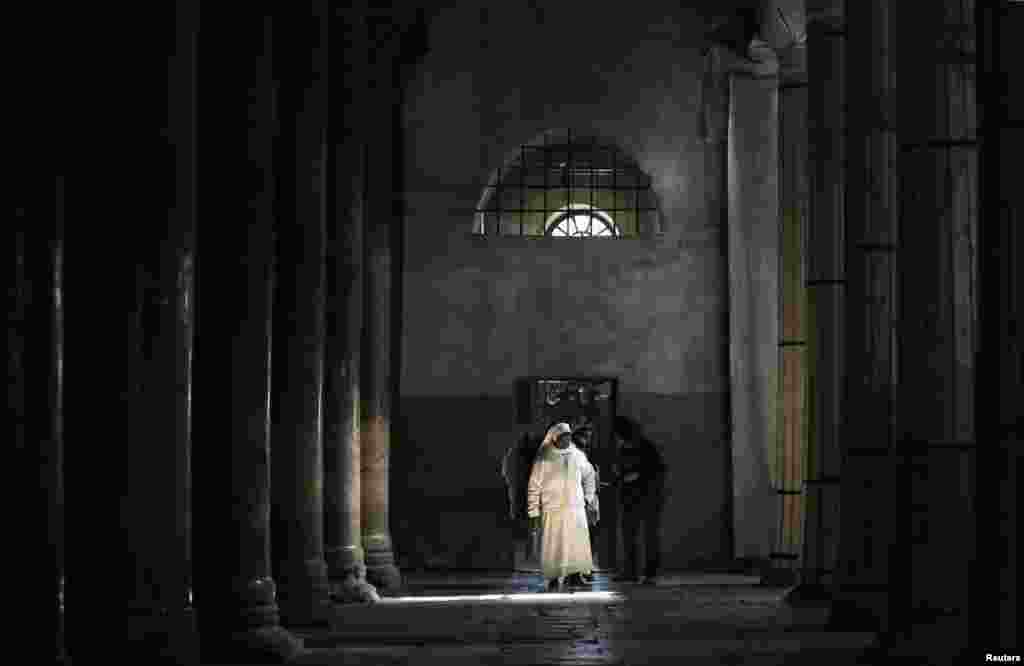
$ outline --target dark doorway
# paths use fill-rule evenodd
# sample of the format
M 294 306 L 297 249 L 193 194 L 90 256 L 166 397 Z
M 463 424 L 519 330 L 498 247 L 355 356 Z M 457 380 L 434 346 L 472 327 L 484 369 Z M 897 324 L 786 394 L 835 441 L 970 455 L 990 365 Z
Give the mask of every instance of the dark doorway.
M 613 470 L 617 462 L 617 452 L 612 434 L 616 408 L 618 380 L 610 377 L 528 377 L 517 380 L 517 410 L 519 423 L 532 426 L 538 432 L 554 421 L 564 421 L 574 425 L 585 418 L 593 431 L 589 444 L 582 448 L 597 471 L 600 514 L 599 524 L 591 527 L 591 542 L 596 572 L 609 572 L 616 567 L 618 508 L 612 480 Z M 514 565 L 517 571 L 540 572 L 536 545 L 527 537 L 517 537 L 515 545 Z

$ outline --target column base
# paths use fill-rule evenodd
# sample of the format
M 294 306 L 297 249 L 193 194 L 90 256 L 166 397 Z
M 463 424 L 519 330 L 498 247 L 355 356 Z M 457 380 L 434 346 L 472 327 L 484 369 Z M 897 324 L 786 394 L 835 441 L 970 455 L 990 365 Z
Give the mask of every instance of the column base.
M 291 564 L 284 564 L 284 568 L 277 577 L 277 600 L 282 624 L 290 626 L 329 626 L 332 615 L 326 563 L 321 559 L 313 559 Z
M 359 575 L 354 574 L 339 582 L 332 583 L 331 599 L 336 603 L 342 604 L 363 603 L 376 603 L 381 598 L 376 588 L 366 580 L 365 570 Z
M 334 547 L 325 549 L 325 560 L 330 581 L 337 582 L 343 581 L 347 577 L 360 570 L 365 571 L 365 560 L 363 549 L 357 546 L 348 546 L 346 547 Z
M 364 536 L 364 546 L 366 554 L 366 578 L 368 582 L 380 589 L 388 591 L 394 591 L 400 589 L 402 585 L 402 578 L 399 570 L 394 563 L 394 555 L 390 535 L 380 535 Z
M 372 603 L 380 600 L 380 596 L 375 587 L 366 581 L 366 569 L 362 548 L 355 546 L 328 549 L 325 554 L 329 573 L 331 593 L 331 600 L 336 603 L 346 604 L 353 603 Z
M 369 583 L 385 591 L 395 591 L 401 588 L 402 584 L 402 578 L 399 569 L 393 564 L 385 564 L 367 568 L 366 578 Z

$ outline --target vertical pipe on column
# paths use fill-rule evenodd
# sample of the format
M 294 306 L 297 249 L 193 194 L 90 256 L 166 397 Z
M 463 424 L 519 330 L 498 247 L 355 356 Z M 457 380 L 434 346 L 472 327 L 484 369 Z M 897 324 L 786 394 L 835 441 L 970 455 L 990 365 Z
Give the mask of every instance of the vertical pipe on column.
M 275 68 L 280 87 L 281 134 L 274 152 L 278 183 L 276 212 L 277 260 L 274 311 L 274 360 L 272 399 L 271 476 L 273 553 L 282 619 L 288 625 L 305 625 L 327 622 L 329 600 L 323 538 L 322 402 L 323 392 L 325 241 L 327 86 L 327 8 L 324 0 L 313 3 L 312 14 L 302 10 L 284 10 L 275 35 Z
M 278 127 L 272 66 L 273 19 L 248 12 L 214 10 L 203 14 L 199 45 L 198 130 L 198 222 L 197 237 L 193 455 L 195 601 L 203 661 L 287 660 L 300 652 L 301 642 L 281 627 L 270 561 L 270 466 L 269 462 L 272 304 L 274 248 L 272 205 L 274 200 L 273 139 Z

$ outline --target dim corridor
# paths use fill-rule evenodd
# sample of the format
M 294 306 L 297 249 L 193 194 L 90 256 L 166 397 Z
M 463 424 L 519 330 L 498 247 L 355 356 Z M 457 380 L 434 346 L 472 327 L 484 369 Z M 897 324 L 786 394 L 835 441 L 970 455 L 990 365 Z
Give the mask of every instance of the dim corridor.
M 668 574 L 654 586 L 613 583 L 608 575 L 598 574 L 592 586 L 565 594 L 541 593 L 539 576 L 523 574 L 488 574 L 469 572 L 444 574 L 409 574 L 404 591 L 371 606 L 336 606 L 331 629 L 311 630 L 291 629 L 303 638 L 308 652 L 293 662 L 301 664 L 538 664 L 842 664 L 871 663 L 864 654 L 875 639 L 870 633 L 836 633 L 823 630 L 827 612 L 825 606 L 794 609 L 782 602 L 786 589 L 760 586 L 756 577 L 718 574 Z

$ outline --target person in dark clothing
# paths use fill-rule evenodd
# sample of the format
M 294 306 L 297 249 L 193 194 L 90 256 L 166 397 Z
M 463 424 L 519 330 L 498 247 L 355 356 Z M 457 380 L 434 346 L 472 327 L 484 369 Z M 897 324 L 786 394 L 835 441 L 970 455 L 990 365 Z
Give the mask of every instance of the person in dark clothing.
M 642 532 L 644 538 L 646 559 L 643 576 L 643 583 L 654 584 L 660 567 L 661 544 L 660 532 L 665 502 L 665 484 L 666 468 L 662 457 L 653 443 L 641 434 L 636 423 L 625 417 L 616 417 L 614 431 L 619 453 L 619 472 L 616 479 L 620 492 L 624 546 L 626 558 L 625 567 L 614 580 L 640 583 L 637 566 L 639 540 Z

